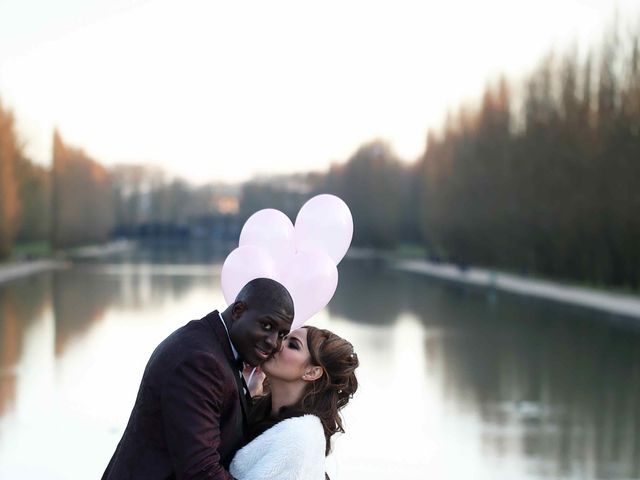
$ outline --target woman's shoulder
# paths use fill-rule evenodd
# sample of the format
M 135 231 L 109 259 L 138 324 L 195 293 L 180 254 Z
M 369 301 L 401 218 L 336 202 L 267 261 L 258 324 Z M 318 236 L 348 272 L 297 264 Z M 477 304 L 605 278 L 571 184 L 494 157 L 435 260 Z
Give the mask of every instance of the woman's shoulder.
M 312 414 L 305 414 L 300 416 L 292 417 L 284 419 L 276 424 L 273 428 L 278 428 L 296 431 L 323 431 L 320 418 Z
M 263 443 L 282 442 L 289 444 L 294 441 L 307 445 L 311 442 L 316 443 L 319 439 L 320 443 L 324 442 L 324 431 L 320 418 L 311 414 L 307 414 L 299 416 L 286 418 L 273 425 L 252 440 L 247 445 Z
M 266 440 L 278 441 L 287 439 L 287 442 L 295 442 L 301 445 L 305 445 L 309 446 L 315 443 L 322 445 L 324 442 L 324 431 L 319 417 L 311 414 L 305 414 L 305 415 L 294 417 L 284 419 L 274 425 L 257 438 L 263 437 Z
M 288 419 L 289 420 L 298 420 L 300 424 L 322 428 L 322 424 L 320 419 L 317 415 L 308 413 L 306 414 Z
M 324 478 L 324 455 L 325 443 L 323 427 L 319 418 L 314 415 L 307 414 L 299 417 L 290 417 L 279 422 L 261 434 L 236 453 L 231 465 L 231 473 L 237 478 L 244 479 L 307 478 Z

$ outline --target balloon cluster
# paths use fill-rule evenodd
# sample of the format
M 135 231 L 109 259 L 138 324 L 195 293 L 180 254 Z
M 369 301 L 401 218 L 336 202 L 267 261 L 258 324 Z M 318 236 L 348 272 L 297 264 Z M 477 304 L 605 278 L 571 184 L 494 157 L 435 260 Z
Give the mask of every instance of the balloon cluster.
M 347 252 L 353 235 L 353 222 L 349 208 L 341 199 L 333 195 L 323 194 L 312 198 L 303 205 L 296 218 L 295 227 L 285 214 L 276 209 L 266 209 L 256 212 L 245 222 L 240 235 L 239 246 L 228 255 L 222 267 L 221 278 L 222 289 L 226 303 L 231 304 L 243 286 L 252 279 L 264 277 L 274 279 L 285 286 L 293 298 L 295 311 L 292 329 L 300 327 L 303 323 L 327 304 L 336 290 L 338 279 L 337 265 Z

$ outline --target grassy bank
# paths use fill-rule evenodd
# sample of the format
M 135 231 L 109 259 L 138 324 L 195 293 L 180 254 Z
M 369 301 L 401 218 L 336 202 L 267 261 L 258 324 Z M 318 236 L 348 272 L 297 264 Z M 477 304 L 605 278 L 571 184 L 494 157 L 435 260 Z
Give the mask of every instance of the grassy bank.
M 14 245 L 9 261 L 18 261 L 34 259 L 50 258 L 53 254 L 53 251 L 49 243 L 44 241 L 37 242 L 18 243 Z

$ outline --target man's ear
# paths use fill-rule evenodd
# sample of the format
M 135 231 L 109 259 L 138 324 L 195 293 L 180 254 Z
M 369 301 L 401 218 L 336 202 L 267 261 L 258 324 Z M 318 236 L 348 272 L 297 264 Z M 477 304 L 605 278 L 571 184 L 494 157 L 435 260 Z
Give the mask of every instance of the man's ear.
M 233 304 L 231 313 L 234 320 L 238 319 L 247 309 L 247 307 L 245 303 L 241 301 L 237 301 Z
M 302 377 L 303 380 L 308 381 L 314 381 L 318 379 L 323 375 L 324 371 L 322 367 L 318 366 L 310 366 L 309 368 L 305 370 L 305 372 Z

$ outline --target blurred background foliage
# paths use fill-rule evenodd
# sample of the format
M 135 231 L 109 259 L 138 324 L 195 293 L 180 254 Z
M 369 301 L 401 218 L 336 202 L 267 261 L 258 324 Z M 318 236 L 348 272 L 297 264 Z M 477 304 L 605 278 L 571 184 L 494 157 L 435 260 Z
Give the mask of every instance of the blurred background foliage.
M 388 249 L 415 247 L 434 261 L 449 261 L 465 266 L 470 264 L 599 285 L 637 289 L 640 285 L 640 83 L 640 32 L 625 34 L 612 27 L 602 43 L 581 57 L 575 49 L 547 55 L 526 78 L 514 81 L 501 77 L 487 86 L 482 97 L 451 112 L 440 130 L 427 132 L 425 151 L 419 159 L 400 159 L 385 141 L 376 139 L 362 145 L 350 158 L 335 163 L 326 171 L 257 178 L 239 185 L 216 182 L 198 186 L 170 177 L 157 167 L 146 165 L 121 165 L 109 169 L 69 144 L 55 131 L 51 167 L 40 166 L 24 156 L 23 140 L 15 128 L 13 113 L 0 103 L 0 257 L 8 258 L 22 252 L 55 250 L 122 237 L 139 238 L 195 238 L 236 239 L 244 220 L 257 210 L 268 207 L 283 210 L 294 222 L 296 212 L 307 199 L 320 192 L 333 193 L 347 201 L 355 220 L 354 246 Z

